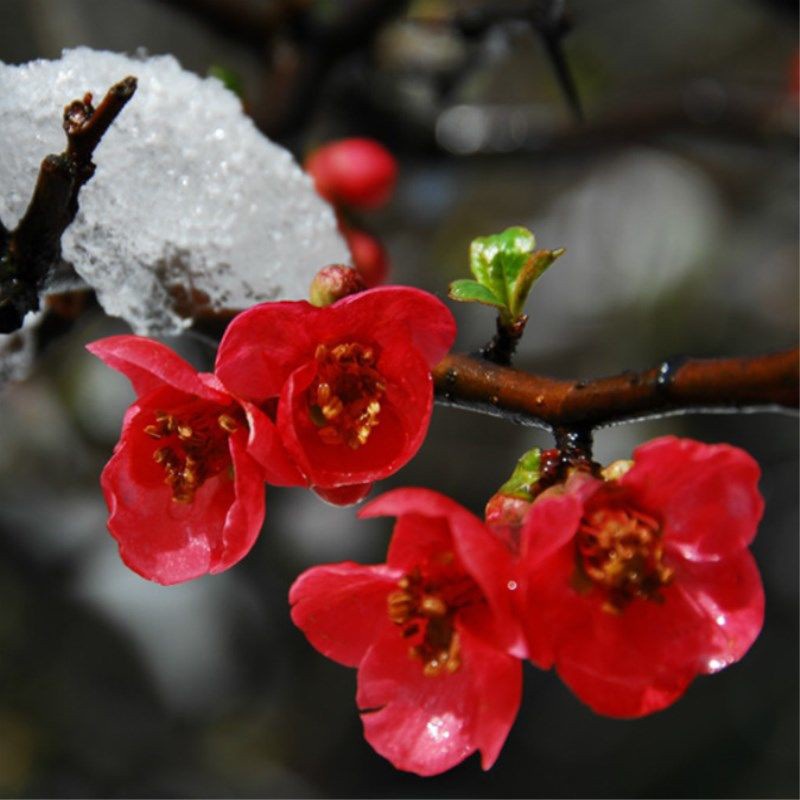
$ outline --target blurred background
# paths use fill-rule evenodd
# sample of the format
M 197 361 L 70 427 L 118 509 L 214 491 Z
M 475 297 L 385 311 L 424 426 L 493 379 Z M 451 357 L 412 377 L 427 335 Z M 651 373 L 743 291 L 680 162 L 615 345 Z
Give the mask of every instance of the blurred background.
M 560 376 L 586 377 L 653 366 L 668 355 L 747 355 L 794 346 L 798 334 L 797 3 L 760 0 L 573 0 L 562 2 L 318 0 L 0 0 L 0 60 L 16 64 L 79 45 L 129 52 L 170 53 L 201 76 L 219 68 L 240 84 L 246 107 L 263 131 L 302 157 L 315 145 L 345 135 L 375 136 L 400 159 L 400 184 L 391 204 L 361 221 L 389 249 L 393 282 L 417 285 L 444 297 L 448 281 L 466 275 L 469 240 L 517 224 L 533 229 L 542 248 L 567 247 L 567 253 L 533 291 L 518 366 Z M 125 328 L 91 309 L 67 325 L 60 317 L 45 322 L 36 339 L 0 336 L 1 375 L 30 375 L 0 393 L 0 793 L 4 796 L 117 796 L 796 797 L 798 792 L 798 618 L 797 419 L 778 415 L 681 416 L 597 431 L 597 459 L 625 458 L 637 444 L 664 432 L 735 444 L 750 451 L 762 465 L 767 511 L 754 547 L 766 587 L 767 615 L 763 634 L 743 661 L 713 678 L 699 678 L 676 706 L 639 722 L 598 718 L 578 703 L 553 675 L 526 668 L 524 705 L 496 767 L 484 775 L 475 757 L 435 780 L 398 773 L 364 743 L 354 702 L 355 673 L 321 657 L 290 624 L 286 594 L 293 579 L 310 564 L 339 560 L 382 561 L 390 527 L 382 521 L 357 522 L 354 509 L 333 509 L 305 490 L 269 489 L 265 529 L 249 558 L 225 574 L 169 589 L 150 584 L 124 569 L 105 527 L 106 510 L 97 483 L 132 395 L 125 380 L 88 356 L 82 345 Z M 415 461 L 382 486 L 422 485 L 443 491 L 478 513 L 524 449 L 551 444 L 544 432 L 437 407 L 429 436 Z M 460 349 L 475 349 L 491 336 L 495 322 L 488 308 L 457 307 Z M 169 342 L 199 367 L 214 355 L 198 340 Z

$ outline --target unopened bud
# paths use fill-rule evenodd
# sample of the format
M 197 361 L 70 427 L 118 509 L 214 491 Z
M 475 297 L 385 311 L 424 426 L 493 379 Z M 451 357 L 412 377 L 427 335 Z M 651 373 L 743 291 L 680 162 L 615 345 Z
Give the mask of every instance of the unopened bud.
M 318 192 L 327 200 L 336 205 L 344 205 L 361 209 L 373 209 L 384 205 L 392 195 L 397 177 L 397 161 L 385 147 L 375 140 L 364 138 L 350 138 L 332 142 L 317 149 L 308 157 L 305 167 L 314 180 Z
M 353 228 L 342 227 L 342 230 L 351 253 L 354 266 L 369 289 L 385 283 L 390 270 L 390 264 L 387 252 L 379 240 L 365 231 Z
M 309 298 L 312 305 L 319 307 L 327 307 L 343 297 L 365 290 L 366 286 L 358 272 L 353 268 L 338 264 L 334 264 L 323 268 L 316 275 L 311 284 Z
M 515 549 L 519 543 L 519 534 L 532 503 L 530 500 L 520 497 L 499 492 L 491 497 L 485 508 L 485 522 L 492 532 L 508 545 Z

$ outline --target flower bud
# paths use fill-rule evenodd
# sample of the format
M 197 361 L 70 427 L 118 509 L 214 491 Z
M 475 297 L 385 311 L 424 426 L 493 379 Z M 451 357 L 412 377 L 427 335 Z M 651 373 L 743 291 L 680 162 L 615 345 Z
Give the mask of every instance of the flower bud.
M 354 269 L 345 265 L 336 264 L 323 267 L 313 279 L 310 289 L 309 298 L 312 305 L 319 307 L 326 307 L 346 296 L 362 291 L 367 288 L 365 283 L 359 273 Z
M 323 146 L 313 152 L 306 161 L 305 167 L 313 179 L 320 195 L 333 204 L 341 204 L 360 209 L 371 209 L 380 207 L 388 201 L 394 189 L 397 175 L 397 162 L 390 152 L 377 141 L 365 138 L 351 138 L 337 141 Z
M 504 493 L 500 491 L 491 497 L 485 508 L 485 522 L 492 532 L 508 545 L 515 549 L 519 541 L 519 534 L 528 512 L 532 504 L 531 500 L 522 497 Z
M 367 287 L 371 288 L 383 284 L 387 279 L 390 267 L 390 263 L 386 250 L 377 239 L 364 231 L 343 227 L 342 231 L 351 252 L 353 262 L 356 269 L 363 279 Z

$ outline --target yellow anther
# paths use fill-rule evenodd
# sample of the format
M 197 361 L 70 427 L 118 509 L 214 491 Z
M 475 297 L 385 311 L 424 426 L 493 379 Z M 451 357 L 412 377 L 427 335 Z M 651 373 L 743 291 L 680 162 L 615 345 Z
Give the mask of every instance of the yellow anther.
M 331 396 L 331 388 L 329 384 L 324 382 L 320 382 L 317 388 L 316 397 L 318 406 L 323 406 L 327 403 Z
M 336 396 L 334 396 L 324 405 L 321 408 L 322 413 L 326 420 L 331 420 L 336 418 L 342 413 L 344 406 L 341 400 Z
M 238 430 L 238 424 L 232 417 L 226 414 L 220 414 L 218 418 L 218 424 L 223 430 L 229 433 L 233 433 Z
M 187 425 L 177 425 L 177 433 L 180 439 L 184 440 L 188 440 L 192 437 L 193 431 L 191 427 Z
M 402 624 L 410 618 L 414 606 L 412 596 L 404 591 L 397 591 L 390 594 L 387 599 L 388 614 L 391 620 L 397 624 Z
M 152 438 L 157 439 L 162 438 L 162 433 L 160 427 L 156 425 L 149 425 L 144 428 L 144 433 Z
M 420 612 L 427 617 L 443 617 L 447 612 L 447 605 L 438 597 L 434 595 L 427 595 L 422 597 L 420 605 Z

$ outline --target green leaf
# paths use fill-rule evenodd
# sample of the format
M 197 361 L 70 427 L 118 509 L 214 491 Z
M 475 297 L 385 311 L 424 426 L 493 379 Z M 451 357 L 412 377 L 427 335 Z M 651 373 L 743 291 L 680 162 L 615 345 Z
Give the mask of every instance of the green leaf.
M 539 250 L 530 254 L 519 271 L 514 282 L 509 291 L 509 307 L 512 317 L 517 318 L 521 313 L 528 295 L 534 283 L 546 270 L 553 262 L 566 251 L 562 248 L 555 250 Z
M 244 82 L 240 74 L 220 64 L 212 64 L 208 69 L 207 73 L 209 77 L 214 77 L 221 81 L 226 88 L 236 94 L 240 99 L 244 99 Z
M 533 500 L 532 489 L 541 476 L 541 452 L 539 448 L 533 448 L 525 453 L 518 461 L 511 476 L 499 489 L 500 493 L 517 497 L 527 500 Z
M 531 232 L 522 227 L 512 227 L 498 234 L 476 238 L 472 243 L 470 249 L 470 269 L 479 283 L 490 289 L 505 306 L 509 307 L 510 290 L 535 246 L 535 238 Z
M 505 309 L 505 304 L 495 296 L 491 290 L 477 282 L 469 279 L 462 279 L 451 282 L 449 289 L 449 297 L 454 300 L 464 302 L 477 302 L 497 307 L 501 309 Z

